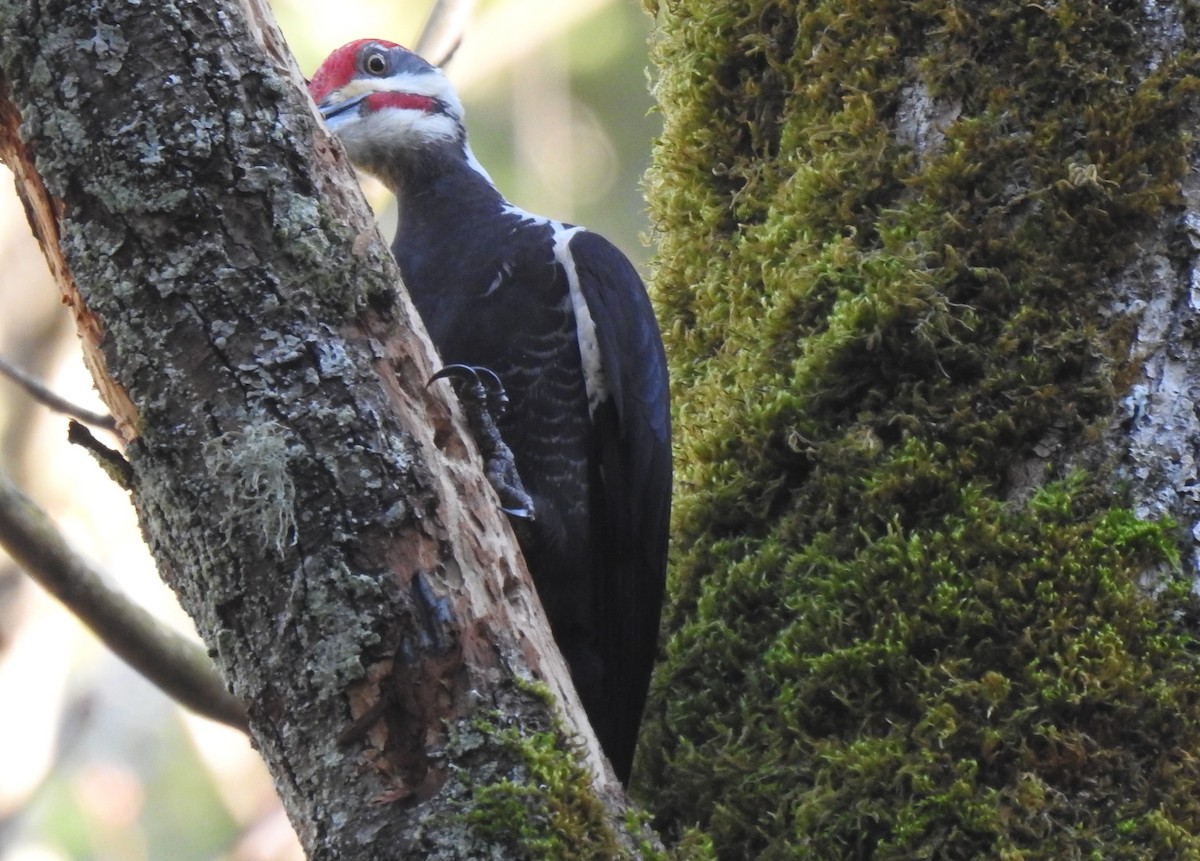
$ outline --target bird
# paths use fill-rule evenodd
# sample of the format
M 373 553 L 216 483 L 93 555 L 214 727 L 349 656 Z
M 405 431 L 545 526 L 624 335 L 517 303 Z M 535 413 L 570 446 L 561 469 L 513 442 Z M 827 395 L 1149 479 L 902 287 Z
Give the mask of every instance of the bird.
M 308 89 L 324 121 L 358 169 L 381 180 L 396 198 L 398 222 L 392 248 L 403 282 L 449 374 L 466 379 L 499 436 L 479 448 L 511 453 L 513 469 L 488 470 L 513 480 L 492 480 L 508 513 L 536 589 L 592 727 L 619 780 L 627 785 L 654 660 L 665 585 L 672 484 L 669 380 L 663 341 L 645 286 L 630 260 L 608 240 L 585 228 L 525 212 L 504 197 L 469 147 L 460 98 L 443 72 L 400 44 L 378 39 L 358 39 L 335 50 L 315 72 Z

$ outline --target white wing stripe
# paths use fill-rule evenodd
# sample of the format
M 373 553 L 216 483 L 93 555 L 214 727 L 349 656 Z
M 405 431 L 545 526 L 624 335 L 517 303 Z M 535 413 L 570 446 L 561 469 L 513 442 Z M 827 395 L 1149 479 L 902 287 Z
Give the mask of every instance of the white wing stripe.
M 595 323 L 582 291 L 573 255 L 568 246 L 572 237 L 584 229 L 579 227 L 565 228 L 560 224 L 554 223 L 555 228 L 553 249 L 555 258 L 564 269 L 569 288 L 588 399 L 589 414 L 593 414 L 597 408 L 609 395 Z

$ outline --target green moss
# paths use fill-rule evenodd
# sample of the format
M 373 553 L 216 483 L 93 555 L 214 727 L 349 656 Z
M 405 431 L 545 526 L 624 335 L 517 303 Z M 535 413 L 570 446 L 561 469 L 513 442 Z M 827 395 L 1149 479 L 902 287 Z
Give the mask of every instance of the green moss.
M 587 773 L 580 766 L 574 753 L 563 745 L 561 733 L 547 732 L 523 736 L 515 727 L 480 727 L 492 735 L 492 740 L 503 745 L 519 756 L 522 771 L 516 779 L 504 779 L 475 789 L 473 809 L 467 816 L 467 822 L 476 834 L 512 853 L 510 857 L 537 859 L 614 858 L 622 857 L 611 829 L 604 820 L 602 806 L 592 793 Z
M 485 779 L 458 788 L 461 811 L 452 822 L 437 826 L 465 829 L 463 857 L 497 857 L 553 861 L 583 859 L 617 859 L 627 857 L 605 815 L 605 806 L 595 797 L 589 772 L 582 766 L 579 755 L 557 718 L 541 727 L 518 724 L 501 711 L 481 712 L 460 723 L 453 742 L 469 757 L 478 758 Z M 518 684 L 512 696 L 550 703 L 550 693 L 537 683 Z
M 606 806 L 595 796 L 590 775 L 581 763 L 578 751 L 557 718 L 542 728 L 518 725 L 499 711 L 477 714 L 460 725 L 454 743 L 484 763 L 488 779 L 459 788 L 462 812 L 449 827 L 465 828 L 462 857 L 498 857 L 546 861 L 642 859 L 646 861 L 711 861 L 714 857 L 711 839 L 690 829 L 668 853 L 655 843 L 644 812 L 630 808 L 624 826 L 629 835 L 644 835 L 636 849 L 624 844 L 608 821 Z M 550 692 L 541 684 L 517 681 L 516 696 L 534 698 L 555 708 Z
M 1104 431 L 1128 378 L 1129 321 L 1107 313 L 1107 287 L 1176 200 L 1191 140 L 1200 21 L 1184 6 L 1170 52 L 1152 47 L 1143 3 L 1100 3 L 694 0 L 658 3 L 657 94 L 665 120 L 648 186 L 660 244 L 653 286 L 674 370 L 678 480 L 668 640 L 643 741 L 643 792 L 668 828 L 699 822 L 722 858 L 923 858 L 1200 857 L 1197 768 L 1188 752 L 1200 745 L 1200 700 L 1192 641 L 1178 621 L 1194 614 L 1170 523 L 1139 523 L 1103 474 L 1062 468 L 1076 454 Z M 920 105 L 945 119 L 940 129 L 913 127 Z

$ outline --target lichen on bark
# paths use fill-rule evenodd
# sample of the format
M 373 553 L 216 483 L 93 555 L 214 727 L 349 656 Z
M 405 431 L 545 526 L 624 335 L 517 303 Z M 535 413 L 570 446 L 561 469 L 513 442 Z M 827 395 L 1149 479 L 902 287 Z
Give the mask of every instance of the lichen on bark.
M 1159 858 L 1200 852 L 1194 751 L 1200 742 L 1191 587 L 1195 505 L 1184 497 L 1154 508 L 1141 503 L 1123 403 L 1142 370 L 1134 344 L 1149 325 L 1143 313 L 1155 288 L 1179 292 L 1196 254 L 1179 222 L 1193 153 L 1200 23 L 1191 4 L 966 2 L 662 2 L 654 51 L 664 126 L 648 184 L 659 241 L 654 286 L 674 371 L 679 471 L 668 639 L 642 748 L 646 796 L 666 823 L 701 823 L 722 858 L 999 858 L 1124 857 L 1134 846 Z M 1143 253 L 1151 243 L 1173 276 L 1164 285 Z
M 603 818 L 618 843 L 630 846 L 620 788 L 605 765 L 463 424 L 429 381 L 434 357 L 346 163 L 318 118 L 279 36 L 260 5 L 252 3 L 161 4 L 0 1 L 0 154 L 14 165 L 36 231 L 73 311 L 102 394 L 118 420 L 133 474 L 132 493 L 148 544 L 235 694 L 247 703 L 252 732 L 309 857 L 350 859 L 453 853 L 452 836 L 418 827 L 448 809 L 463 812 L 458 784 L 515 783 L 531 773 L 503 769 L 455 746 L 452 731 L 481 714 L 502 713 L 515 737 L 528 720 L 579 773 L 557 804 Z M 547 699 L 513 694 L 517 680 L 537 679 L 554 692 L 555 712 Z M 459 857 L 494 857 L 485 839 Z

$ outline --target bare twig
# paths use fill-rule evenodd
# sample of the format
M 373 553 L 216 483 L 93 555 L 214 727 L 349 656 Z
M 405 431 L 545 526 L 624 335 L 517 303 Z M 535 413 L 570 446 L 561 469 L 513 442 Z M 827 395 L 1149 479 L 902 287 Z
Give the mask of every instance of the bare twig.
M 245 731 L 248 723 L 242 704 L 227 691 L 204 650 L 161 624 L 152 616 L 104 583 L 100 573 L 70 549 L 47 515 L 15 486 L 5 473 L 0 472 L 0 542 L 16 563 L 75 614 L 118 656 L 181 704 L 203 716 Z
M 437 0 L 434 5 L 414 49 L 416 53 L 435 66 L 444 66 L 452 57 L 461 42 L 474 6 L 474 0 Z
M 116 424 L 115 419 L 110 415 L 95 412 L 75 405 L 55 393 L 21 369 L 0 356 L 0 373 L 24 388 L 31 397 L 54 411 L 66 414 L 84 423 L 110 431 L 115 430 Z
M 111 479 L 126 491 L 132 489 L 134 478 L 133 468 L 120 452 L 103 444 L 81 423 L 72 419 L 69 424 L 68 433 L 68 442 L 81 447 L 88 451 Z

